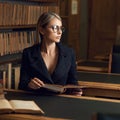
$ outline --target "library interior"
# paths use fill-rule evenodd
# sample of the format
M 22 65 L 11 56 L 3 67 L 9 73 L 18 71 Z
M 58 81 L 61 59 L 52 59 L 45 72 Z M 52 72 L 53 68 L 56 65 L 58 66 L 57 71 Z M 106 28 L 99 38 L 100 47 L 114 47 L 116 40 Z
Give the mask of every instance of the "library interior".
M 120 7 L 120 0 L 0 0 L 0 120 L 21 120 L 64 120 L 120 120 L 120 54 L 120 13 L 119 15 Z M 32 46 L 40 42 L 36 37 L 36 26 L 39 16 L 43 13 L 48 11 L 58 13 L 62 19 L 62 24 L 65 28 L 65 31 L 62 35 L 61 39 L 61 43 L 71 48 L 75 51 L 76 61 L 76 69 L 77 73 L 78 85 L 82 88 L 83 96 L 67 95 L 63 93 L 54 95 L 48 94 L 42 95 L 28 91 L 20 90 L 18 88 L 20 78 L 20 74 L 22 54 L 24 49 Z M 10 110 L 3 101 L 9 101 L 12 100 L 17 100 L 32 101 L 36 104 L 31 107 L 32 109 L 25 111 L 25 107 L 21 110 L 23 110 L 20 114 L 16 109 L 16 112 L 5 112 Z M 18 107 L 25 106 L 21 104 L 18 104 Z M 27 109 L 28 102 L 26 102 L 25 105 Z M 38 109 L 42 112 L 39 115 Z

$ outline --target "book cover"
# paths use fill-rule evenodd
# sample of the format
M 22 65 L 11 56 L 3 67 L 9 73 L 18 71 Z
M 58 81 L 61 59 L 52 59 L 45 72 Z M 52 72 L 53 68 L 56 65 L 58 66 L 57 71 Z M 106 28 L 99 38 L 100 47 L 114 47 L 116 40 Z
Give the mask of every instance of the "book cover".
M 45 84 L 44 88 L 45 88 L 54 92 L 64 93 L 66 90 L 66 89 L 75 88 L 85 88 L 85 86 L 75 85 L 70 85 L 72 84 L 68 85 L 63 85 L 49 84 Z

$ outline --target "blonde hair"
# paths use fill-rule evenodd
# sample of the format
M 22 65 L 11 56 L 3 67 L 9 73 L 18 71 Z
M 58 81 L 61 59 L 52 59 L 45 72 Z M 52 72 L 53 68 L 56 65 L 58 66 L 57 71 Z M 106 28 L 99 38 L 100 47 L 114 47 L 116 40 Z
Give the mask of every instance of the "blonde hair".
M 41 41 L 43 37 L 43 36 L 39 31 L 39 27 L 45 28 L 53 18 L 57 18 L 58 20 L 62 21 L 61 17 L 57 14 L 53 12 L 45 12 L 42 14 L 41 15 L 38 20 L 36 30 L 36 41 L 37 43 Z

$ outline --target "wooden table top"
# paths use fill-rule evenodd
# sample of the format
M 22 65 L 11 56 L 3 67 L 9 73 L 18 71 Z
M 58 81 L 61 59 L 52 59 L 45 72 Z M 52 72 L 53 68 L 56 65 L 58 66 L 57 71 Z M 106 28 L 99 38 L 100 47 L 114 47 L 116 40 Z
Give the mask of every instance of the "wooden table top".
M 20 114 L 1 114 L 0 116 L 0 120 L 67 120 L 69 119 L 59 118 L 48 117 L 36 115 Z
M 91 116 L 94 112 L 101 111 L 109 113 L 107 112 L 114 112 L 118 113 L 120 110 L 120 100 L 114 99 L 103 98 L 86 96 L 82 96 L 66 95 L 62 94 L 58 95 L 40 95 L 26 92 L 18 90 L 17 91 L 13 90 L 4 90 L 6 99 L 11 100 L 11 99 L 26 100 L 33 100 L 35 101 L 37 105 L 41 107 L 45 113 L 45 115 L 43 116 L 39 115 L 34 115 L 28 114 L 30 115 L 22 114 L 1 114 L 0 116 L 0 120 L 39 120 L 91 120 Z M 111 105 L 112 107 L 112 109 L 108 109 L 110 108 Z
M 107 83 L 97 82 L 90 82 L 84 81 L 86 82 L 82 81 L 79 81 L 79 85 L 83 86 L 87 86 L 86 87 L 83 91 L 83 94 L 86 96 L 95 96 L 98 97 L 96 96 L 102 97 L 115 98 L 119 99 L 118 98 L 120 99 L 120 84 Z

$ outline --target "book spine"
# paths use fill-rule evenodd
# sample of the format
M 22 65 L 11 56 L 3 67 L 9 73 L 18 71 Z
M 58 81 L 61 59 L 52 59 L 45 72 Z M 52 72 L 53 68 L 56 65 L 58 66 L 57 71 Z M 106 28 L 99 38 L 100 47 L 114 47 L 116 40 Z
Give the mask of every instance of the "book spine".
M 8 63 L 8 89 L 11 89 L 11 81 L 12 69 L 12 63 Z

